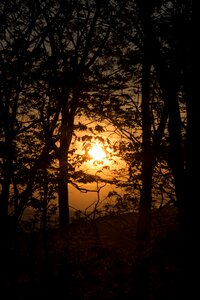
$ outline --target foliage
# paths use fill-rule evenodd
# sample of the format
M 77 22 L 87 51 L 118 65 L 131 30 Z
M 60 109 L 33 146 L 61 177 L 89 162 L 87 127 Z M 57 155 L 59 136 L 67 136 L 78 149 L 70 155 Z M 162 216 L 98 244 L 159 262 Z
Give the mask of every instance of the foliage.
M 1 81 L 0 116 L 0 162 L 1 188 L 0 209 L 2 221 L 9 211 L 19 222 L 28 207 L 38 208 L 39 215 L 44 219 L 51 215 L 59 197 L 63 205 L 62 211 L 68 211 L 67 185 L 72 184 L 83 191 L 86 183 L 114 184 L 125 191 L 120 196 L 116 191 L 108 196 L 108 206 L 113 203 L 112 209 L 118 211 L 129 209 L 129 204 L 138 208 L 140 194 L 144 188 L 142 180 L 144 158 L 143 137 L 144 133 L 142 111 L 144 88 L 144 58 L 146 54 L 149 65 L 149 82 L 148 107 L 150 119 L 149 138 L 153 169 L 152 184 L 153 206 L 161 205 L 184 194 L 182 186 L 191 186 L 191 133 L 192 129 L 191 72 L 191 34 L 191 1 L 176 2 L 152 1 L 148 5 L 143 1 L 63 1 L 21 1 L 1 2 L 1 38 L 0 51 Z M 92 174 L 86 164 L 90 158 L 88 152 L 94 142 L 101 143 L 108 159 L 107 163 L 94 161 L 92 167 L 102 170 L 101 174 Z M 122 167 L 116 167 L 119 160 L 124 162 Z M 148 41 L 147 53 L 145 46 L 145 37 Z M 81 151 L 77 151 L 77 145 L 81 146 Z M 145 27 L 148 20 L 149 28 Z

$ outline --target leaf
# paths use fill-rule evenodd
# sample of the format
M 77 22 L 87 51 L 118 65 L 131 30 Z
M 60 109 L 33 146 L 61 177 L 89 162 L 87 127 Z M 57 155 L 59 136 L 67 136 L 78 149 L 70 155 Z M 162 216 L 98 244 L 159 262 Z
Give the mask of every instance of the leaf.
M 95 130 L 99 132 L 104 132 L 105 131 L 103 127 L 100 125 L 98 123 L 95 127 Z

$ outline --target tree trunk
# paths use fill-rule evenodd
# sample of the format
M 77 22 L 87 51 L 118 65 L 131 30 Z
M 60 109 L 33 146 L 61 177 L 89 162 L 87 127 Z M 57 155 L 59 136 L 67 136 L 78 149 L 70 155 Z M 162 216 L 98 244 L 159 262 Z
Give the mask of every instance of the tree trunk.
M 65 225 L 69 224 L 69 208 L 68 189 L 68 169 L 66 165 L 67 164 L 67 154 L 65 151 L 65 154 L 66 156 L 62 157 L 59 162 L 59 222 L 61 227 Z
M 143 50 L 142 73 L 142 101 L 141 105 L 142 125 L 142 188 L 140 200 L 139 217 L 137 228 L 137 237 L 140 239 L 148 240 L 150 234 L 151 212 L 151 205 L 152 197 L 151 192 L 152 186 L 152 182 L 153 164 L 151 152 L 151 129 L 150 104 L 150 85 L 151 47 L 151 34 L 149 30 L 150 7 L 148 6 L 146 12 L 145 7 L 145 3 L 138 3 L 140 9 L 142 24 L 144 41 L 143 39 Z
M 181 134 L 181 120 L 179 106 L 177 97 L 176 90 L 171 87 L 172 93 L 169 93 L 169 99 L 168 103 L 169 113 L 169 127 L 170 149 L 170 157 L 172 169 L 174 177 L 176 194 L 180 217 L 180 221 L 182 225 L 185 223 L 184 219 L 185 212 L 184 214 L 186 197 L 187 196 L 185 192 L 186 190 L 184 163 Z
M 136 236 L 137 240 L 136 256 L 137 256 L 135 265 L 133 266 L 134 270 L 133 274 L 135 295 L 136 299 L 148 299 L 149 291 L 148 283 L 149 281 L 149 260 L 147 254 L 151 228 L 151 215 L 152 193 L 152 180 L 154 165 L 154 156 L 152 155 L 151 134 L 151 125 L 150 102 L 150 79 L 151 57 L 151 31 L 149 31 L 149 25 L 151 14 L 151 3 L 144 1 L 138 1 L 138 5 L 140 13 L 141 22 L 143 33 L 143 50 L 142 73 L 142 101 L 141 105 L 142 127 L 142 188 L 140 198 L 139 214 L 138 219 Z
M 187 229 L 188 227 L 187 235 L 188 233 L 188 238 L 192 237 L 192 233 L 194 229 L 194 223 L 192 227 L 192 222 L 194 222 L 194 213 L 196 205 L 195 204 L 195 198 L 194 194 L 198 194 L 194 192 L 194 188 L 194 160 L 195 156 L 194 151 L 194 126 L 193 122 L 194 118 L 194 111 L 191 87 L 191 71 L 187 69 L 186 72 L 186 77 L 184 85 L 185 90 L 185 94 L 187 113 L 187 121 L 186 144 L 186 155 L 185 180 L 187 184 L 186 187 L 186 193 L 187 197 L 185 205 L 185 212 L 184 214 L 188 217 L 185 217 L 185 225 Z M 195 174 L 197 173 L 196 171 Z
M 63 94 L 67 96 L 65 98 L 64 95 L 62 100 L 61 117 L 61 131 L 60 138 L 59 161 L 59 186 L 58 190 L 59 200 L 59 218 L 60 226 L 68 225 L 70 221 L 69 206 L 69 196 L 68 192 L 69 184 L 69 161 L 68 163 L 69 150 L 72 138 L 74 122 L 74 120 L 79 101 L 80 88 L 82 80 L 82 76 L 78 73 L 75 73 L 73 80 L 73 83 L 71 89 L 71 98 L 69 102 L 70 88 L 66 92 L 64 88 Z
M 58 189 L 59 203 L 59 222 L 61 227 L 69 224 L 69 214 L 68 183 L 68 158 L 69 144 L 70 146 L 68 139 L 69 130 L 68 125 L 69 120 L 68 117 L 68 105 L 67 101 L 63 103 L 61 114 L 62 114 L 61 127 L 61 131 L 59 155 L 59 185 Z

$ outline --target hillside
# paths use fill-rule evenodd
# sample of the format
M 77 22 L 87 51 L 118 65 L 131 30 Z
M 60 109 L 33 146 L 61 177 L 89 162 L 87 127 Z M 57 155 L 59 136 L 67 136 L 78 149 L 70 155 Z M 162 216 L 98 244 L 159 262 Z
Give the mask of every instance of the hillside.
M 9 296 L 15 295 L 15 299 L 35 299 L 39 297 L 46 299 L 54 295 L 56 299 L 85 300 L 145 299 L 137 295 L 143 294 L 146 299 L 155 300 L 181 299 L 181 294 L 185 295 L 184 264 L 187 259 L 179 242 L 179 231 L 177 219 L 177 211 L 175 207 L 170 206 L 154 212 L 152 218 L 152 231 L 151 240 L 141 260 L 141 256 L 135 236 L 135 232 L 137 220 L 137 214 L 131 213 L 114 216 L 105 216 L 92 223 L 80 223 L 72 224 L 69 228 L 55 229 L 48 233 L 48 247 L 44 244 L 42 236 L 37 234 L 22 236 L 20 243 L 20 250 L 16 260 L 16 252 L 13 259 L 13 263 L 9 262 L 4 278 L 1 282 L 1 290 Z

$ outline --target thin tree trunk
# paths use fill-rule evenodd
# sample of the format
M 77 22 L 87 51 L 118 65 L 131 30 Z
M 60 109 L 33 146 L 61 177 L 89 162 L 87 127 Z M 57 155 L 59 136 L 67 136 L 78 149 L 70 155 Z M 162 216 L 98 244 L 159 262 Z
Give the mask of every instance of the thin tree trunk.
M 69 187 L 69 161 L 68 163 L 69 150 L 72 138 L 74 122 L 74 118 L 75 118 L 79 100 L 80 87 L 82 78 L 81 75 L 79 79 L 78 72 L 74 78 L 73 85 L 71 89 L 72 91 L 72 99 L 68 103 L 69 89 L 66 93 L 66 97 L 63 97 L 62 102 L 61 117 L 62 115 L 61 126 L 60 144 L 59 155 L 59 186 L 58 190 L 59 200 L 59 222 L 61 227 L 70 223 L 69 204 L 69 195 L 68 191 Z
M 61 130 L 60 144 L 59 163 L 59 185 L 58 189 L 59 201 L 59 222 L 61 227 L 69 224 L 69 209 L 68 188 L 68 153 L 69 149 L 68 136 L 68 130 L 69 132 L 68 124 L 69 120 L 68 119 L 68 105 L 67 100 L 63 105 L 61 113 L 62 113 Z
M 185 215 L 185 227 L 188 228 L 187 231 L 188 239 L 192 237 L 192 233 L 194 229 L 194 223 L 192 227 L 192 223 L 194 220 L 194 213 L 196 205 L 195 204 L 195 196 L 194 187 L 194 160 L 195 156 L 194 151 L 194 123 L 193 125 L 194 119 L 194 111 L 192 95 L 191 86 L 191 77 L 192 79 L 191 73 L 188 69 L 187 72 L 187 77 L 185 80 L 184 89 L 185 87 L 185 95 L 187 111 L 187 121 L 186 144 L 186 153 L 185 180 L 187 184 L 186 187 L 186 193 L 187 197 L 186 199 L 184 215 Z
M 66 164 L 67 163 L 67 159 L 65 156 L 65 163 L 62 158 L 59 163 L 59 171 L 60 175 L 59 182 L 59 222 L 61 227 L 69 224 L 69 208 L 68 189 L 68 175 L 67 177 L 68 172 Z
M 145 10 L 145 6 L 143 2 L 138 4 L 140 9 L 142 24 L 144 40 L 143 47 L 142 75 L 142 101 L 141 105 L 142 125 L 142 188 L 140 200 L 139 215 L 137 230 L 137 238 L 142 239 L 148 240 L 150 234 L 151 212 L 151 205 L 152 197 L 151 193 L 152 187 L 152 182 L 153 164 L 151 152 L 151 128 L 150 105 L 150 70 L 151 62 L 150 64 L 151 54 L 151 35 L 149 31 L 150 13 L 150 7 L 147 7 L 147 13 Z
M 136 299 L 143 299 L 147 300 L 149 295 L 149 289 L 148 285 L 149 279 L 149 261 L 147 253 L 150 238 L 151 224 L 151 215 L 152 193 L 152 180 L 154 165 L 154 156 L 152 155 L 151 132 L 150 96 L 150 79 L 151 57 L 151 32 L 149 29 L 149 25 L 151 16 L 152 4 L 145 1 L 138 1 L 138 5 L 142 27 L 143 41 L 143 50 L 142 73 L 142 101 L 141 105 L 142 127 L 142 187 L 140 199 L 139 212 L 136 235 L 137 243 L 136 253 L 137 257 L 135 265 L 133 266 L 134 292 Z

